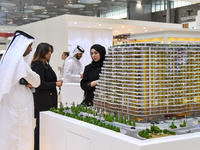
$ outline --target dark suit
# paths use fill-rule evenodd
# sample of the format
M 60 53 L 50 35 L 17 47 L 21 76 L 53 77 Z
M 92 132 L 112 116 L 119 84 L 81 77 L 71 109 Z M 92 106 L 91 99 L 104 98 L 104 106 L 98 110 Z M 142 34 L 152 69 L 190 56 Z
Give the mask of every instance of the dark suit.
M 40 77 L 41 81 L 41 83 L 39 87 L 35 89 L 35 93 L 33 94 L 34 98 L 35 112 L 36 123 L 35 134 L 35 145 L 34 149 L 37 150 L 39 150 L 39 112 L 42 111 L 48 110 L 52 107 L 56 107 L 57 109 L 57 95 L 56 84 L 57 78 L 55 73 L 50 66 L 51 65 L 46 64 L 44 65 L 42 61 L 38 60 L 37 60 L 33 62 L 31 66 L 32 70 L 36 72 Z

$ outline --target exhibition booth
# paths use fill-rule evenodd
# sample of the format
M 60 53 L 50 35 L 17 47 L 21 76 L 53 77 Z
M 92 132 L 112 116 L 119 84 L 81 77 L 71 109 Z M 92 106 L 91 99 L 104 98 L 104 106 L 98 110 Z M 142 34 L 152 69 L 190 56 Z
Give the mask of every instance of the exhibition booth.
M 176 24 L 158 23 L 140 21 L 124 20 L 119 20 L 68 15 L 61 16 L 41 21 L 17 27 L 18 29 L 26 31 L 35 37 L 36 41 L 33 47 L 36 47 L 39 43 L 44 42 L 51 43 L 54 47 L 54 51 L 50 63 L 59 78 L 59 72 L 56 68 L 63 63 L 60 57 L 63 51 L 68 51 L 72 52 L 76 45 L 82 46 L 85 50 L 85 52 L 81 60 L 83 67 L 91 62 L 90 51 L 90 46 L 97 43 L 106 47 L 107 48 L 113 45 L 113 35 L 121 33 L 129 33 L 134 30 L 134 34 L 129 37 L 135 39 L 141 39 L 159 38 L 159 43 L 168 43 L 170 37 L 193 38 L 200 39 L 199 30 L 194 31 L 186 30 L 181 30 L 181 25 Z M 178 149 L 185 150 L 191 149 L 196 150 L 200 148 L 198 142 L 200 139 L 199 133 L 193 133 L 185 135 L 181 135 L 150 140 L 138 139 L 124 135 L 123 132 L 119 133 L 106 129 L 74 119 L 47 111 L 41 113 L 40 132 L 40 142 L 41 150 L 53 150 L 57 149 L 64 150 L 98 150 L 102 149 L 107 150 L 113 149 L 118 150 L 124 149 L 129 150 L 174 150 Z M 64 104 L 66 103 L 71 104 L 75 101 L 75 104 L 80 104 L 83 98 L 83 92 L 79 84 L 63 84 L 61 92 L 61 100 Z M 146 41 L 146 43 L 151 43 L 156 41 Z M 177 41 L 172 39 L 171 38 L 170 42 Z M 176 36 L 172 36 L 173 33 Z M 135 130 L 141 130 L 136 128 Z M 148 32 L 149 29 L 151 33 Z

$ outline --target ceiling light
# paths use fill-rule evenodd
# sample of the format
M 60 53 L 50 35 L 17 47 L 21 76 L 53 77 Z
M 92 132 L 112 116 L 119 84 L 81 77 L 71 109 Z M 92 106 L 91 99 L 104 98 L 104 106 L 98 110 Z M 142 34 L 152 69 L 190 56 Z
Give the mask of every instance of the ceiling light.
M 119 34 L 121 34 L 120 32 Z
M 112 27 L 108 28 L 111 29 L 112 29 Z
M 37 21 L 42 19 L 38 18 L 32 17 L 34 18 L 28 18 L 28 20 Z
M 32 13 L 36 11 L 32 10 L 15 10 L 15 12 L 20 13 Z
M 46 14 L 55 15 L 58 13 L 54 12 L 49 12 Z
M 24 7 L 25 9 L 38 10 L 44 9 L 46 8 L 42 6 L 32 5 L 28 5 Z
M 130 31 L 131 31 L 131 29 L 127 29 Z
M 147 30 L 144 31 L 147 32 Z
M 74 22 L 74 24 L 77 24 L 77 22 Z
M 117 30 L 114 32 L 119 32 Z
M 85 5 L 81 4 L 71 4 L 70 6 L 66 5 L 64 5 L 64 7 L 69 8 L 82 8 L 87 7 Z
M 54 3 L 53 2 L 45 1 L 46 2 L 41 2 L 42 5 L 54 5 Z
M 86 14 L 90 14 L 94 12 L 92 11 L 80 11 L 80 13 Z
M 146 29 L 146 27 L 143 27 L 143 29 Z
M 160 28 L 160 30 L 163 30 L 163 28 Z
M 61 8 L 59 8 L 55 10 L 59 11 L 69 11 L 69 9 Z
M 0 2 L 0 6 L 3 7 L 7 7 L 5 8 L 10 7 L 15 7 L 16 5 L 16 4 L 4 2 Z
M 90 26 L 87 26 L 87 28 L 90 28 Z
M 133 31 L 130 33 L 135 33 Z
M 51 16 L 47 15 L 32 15 L 33 17 L 40 18 L 49 18 Z
M 78 0 L 78 3 L 91 4 L 101 3 L 101 0 Z
M 102 26 L 102 24 L 99 24 L 99 26 Z
M 121 26 L 124 27 L 126 26 Z
M 136 7 L 140 8 L 141 6 L 141 1 L 137 1 L 137 3 Z

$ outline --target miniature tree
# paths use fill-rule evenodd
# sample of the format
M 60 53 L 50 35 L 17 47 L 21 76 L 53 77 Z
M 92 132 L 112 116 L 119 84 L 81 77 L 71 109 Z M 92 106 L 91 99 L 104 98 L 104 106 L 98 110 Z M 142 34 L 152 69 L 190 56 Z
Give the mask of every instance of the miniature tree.
M 132 126 L 134 126 L 135 128 L 136 124 L 134 119 L 133 118 Z
M 126 124 L 127 124 L 126 117 L 125 115 L 124 118 L 123 123 Z
M 187 125 L 186 126 L 186 121 L 184 119 L 183 124 L 180 124 L 180 127 L 186 127 Z
M 121 116 L 120 119 L 120 123 L 123 123 L 123 116 Z
M 178 128 L 174 125 L 174 122 L 172 122 L 170 128 L 171 126 L 171 130 L 172 129 Z
M 114 121 L 114 115 L 112 115 L 112 121 Z
M 98 116 L 99 116 L 99 120 L 101 120 L 101 115 L 103 114 L 99 113 Z
M 128 123 L 128 125 L 131 125 L 131 118 L 129 118 Z
M 173 122 L 175 121 L 176 117 L 175 116 L 172 118 Z
M 106 116 L 109 116 L 107 117 L 107 121 L 112 122 L 112 118 L 110 114 Z
M 115 118 L 115 122 L 118 122 L 119 118 L 118 120 L 118 115 L 116 114 Z

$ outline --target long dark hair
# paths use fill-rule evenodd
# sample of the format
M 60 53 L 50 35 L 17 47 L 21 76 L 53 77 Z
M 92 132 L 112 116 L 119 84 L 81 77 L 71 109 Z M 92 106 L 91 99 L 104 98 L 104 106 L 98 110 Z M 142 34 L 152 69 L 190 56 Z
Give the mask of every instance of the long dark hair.
M 35 52 L 33 58 L 32 62 L 38 60 L 42 61 L 44 64 L 45 66 L 46 61 L 45 60 L 45 56 L 49 51 L 49 47 L 51 47 L 51 51 L 53 54 L 53 46 L 47 43 L 40 43 L 37 47 Z

